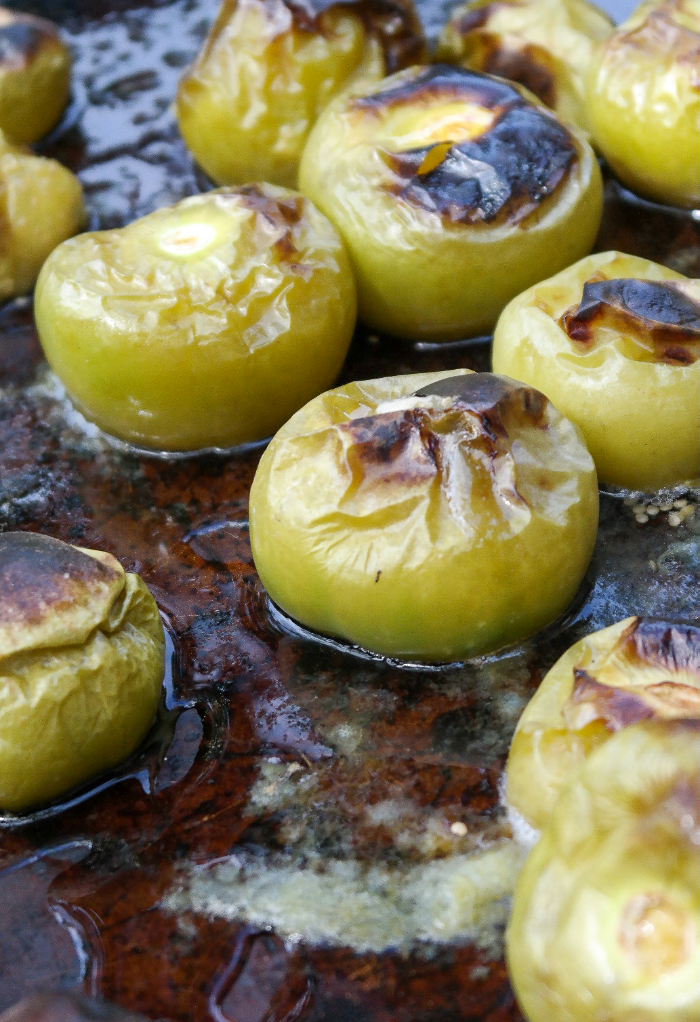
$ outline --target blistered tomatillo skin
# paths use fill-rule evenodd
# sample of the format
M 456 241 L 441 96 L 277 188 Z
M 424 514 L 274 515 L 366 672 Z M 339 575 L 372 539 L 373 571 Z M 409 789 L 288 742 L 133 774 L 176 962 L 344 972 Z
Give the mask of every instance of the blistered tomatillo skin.
M 80 230 L 85 218 L 82 190 L 78 178 L 56 161 L 35 156 L 30 151 L 9 142 L 0 131 L 0 301 L 30 291 L 46 258 L 57 245 Z
M 250 494 L 251 544 L 256 567 L 269 596 L 290 616 L 317 632 L 341 638 L 381 654 L 420 661 L 448 661 L 486 653 L 535 632 L 562 612 L 577 591 L 593 550 L 599 514 L 595 468 L 576 428 L 536 391 L 496 376 L 461 370 L 372 380 L 343 386 L 311 401 L 279 431 L 261 459 Z
M 198 195 L 144 217 L 123 229 L 85 234 L 58 247 L 44 266 L 36 289 L 35 316 L 46 358 L 79 408 L 108 433 L 149 448 L 178 451 L 243 444 L 268 437 L 300 406 L 333 383 L 346 353 L 355 323 L 355 286 L 343 244 L 330 222 L 299 194 L 267 185 L 255 185 Z
M 561 794 L 542 837 L 527 860 L 517 884 L 506 940 L 510 977 L 521 1008 L 530 1022 L 589 1022 L 594 1019 L 621 1022 L 696 1022 L 700 1011 L 698 978 L 700 971 L 699 911 L 700 785 L 700 728 L 697 721 L 674 720 L 641 722 L 618 733 L 590 757 Z
M 594 633 L 574 644 L 553 666 L 521 716 L 511 747 L 507 767 L 506 799 L 535 829 L 545 826 L 562 787 L 590 752 L 623 728 L 646 719 L 700 719 L 700 629 L 692 626 L 633 617 Z
M 350 0 L 344 3 L 331 0 L 226 0 L 194 65 L 185 74 L 179 88 L 176 107 L 180 129 L 196 160 L 216 183 L 241 184 L 255 179 L 296 188 L 299 160 L 310 129 L 326 104 L 356 77 L 376 82 L 387 74 L 423 59 L 425 46 L 421 26 L 411 0 Z
M 700 453 L 698 422 L 700 415 L 700 283 L 660 265 L 615 251 L 590 256 L 515 298 L 503 312 L 495 329 L 492 358 L 494 371 L 510 375 L 540 389 L 569 418 L 580 426 L 602 482 L 638 490 L 653 490 L 697 478 Z
M 0 534 L 0 751 L 0 811 L 18 812 L 43 804 L 126 758 L 139 745 L 153 722 L 161 695 L 164 664 L 164 636 L 157 606 L 138 574 L 125 573 L 118 561 L 106 552 L 76 548 L 46 536 L 30 533 Z
M 68 49 L 60 38 L 54 25 L 47 20 L 16 12 L 0 7 L 0 128 L 14 143 L 31 143 L 37 141 L 57 123 L 68 100 L 70 84 L 71 57 Z
M 698 169 L 700 154 L 700 0 L 651 0 L 640 5 L 631 18 L 603 43 L 591 64 L 586 84 L 588 114 L 593 141 L 623 183 L 642 196 L 683 207 L 700 205 L 700 183 Z
M 525 86 L 565 121 L 587 128 L 584 80 L 596 46 L 612 32 L 613 24 L 607 15 L 586 0 L 472 0 L 453 11 L 438 40 L 437 56 L 439 60 L 503 77 Z
M 362 86 L 330 104 L 313 129 L 302 158 L 300 187 L 338 227 L 349 249 L 358 284 L 360 316 L 370 327 L 407 338 L 441 341 L 489 332 L 503 306 L 520 291 L 591 250 L 601 215 L 601 178 L 592 150 L 577 130 L 564 127 L 553 114 L 507 82 L 454 66 L 438 65 L 431 67 L 415 67 L 386 79 L 380 86 Z

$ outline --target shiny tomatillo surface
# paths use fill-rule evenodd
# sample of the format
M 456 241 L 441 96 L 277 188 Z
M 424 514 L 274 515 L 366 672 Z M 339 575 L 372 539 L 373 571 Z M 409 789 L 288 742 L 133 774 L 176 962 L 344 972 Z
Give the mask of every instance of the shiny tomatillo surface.
M 587 0 L 471 0 L 453 11 L 438 40 L 437 59 L 509 79 L 524 85 L 564 120 L 586 128 L 584 79 L 597 44 L 609 35 L 613 27 L 610 18 Z
M 348 246 L 358 284 L 360 317 L 372 328 L 404 337 L 437 341 L 477 335 L 491 330 L 504 304 L 531 284 L 589 252 L 599 224 L 602 200 L 600 170 L 589 146 L 578 130 L 564 126 L 532 97 L 500 79 L 448 65 L 410 68 L 384 80 L 380 85 L 360 86 L 328 106 L 312 131 L 301 162 L 300 187 L 337 226 Z
M 51 21 L 0 8 L 0 130 L 16 143 L 34 143 L 55 126 L 68 100 L 70 85 L 71 56 Z
M 44 261 L 56 246 L 80 230 L 85 217 L 82 189 L 77 178 L 57 161 L 36 156 L 26 148 L 9 143 L 0 130 L 0 301 L 29 292 L 33 286 Z
M 335 3 L 331 0 L 225 0 L 197 59 L 180 82 L 176 106 L 179 125 L 187 144 L 204 170 L 219 184 L 241 184 L 255 179 L 296 188 L 299 160 L 311 127 L 327 103 L 357 77 L 375 82 L 394 71 L 421 60 L 425 54 L 422 29 L 411 0 L 352 0 L 348 3 Z
M 123 760 L 137 747 L 152 724 L 160 698 L 164 666 L 164 632 L 155 601 L 138 575 L 126 572 L 110 553 L 77 548 L 38 533 L 8 532 L 0 537 L 0 811 L 24 811 L 47 801 Z
M 531 1022 L 589 1022 L 593 1019 L 633 1022 L 696 1022 L 700 1008 L 699 872 L 700 822 L 700 725 L 696 719 L 643 722 L 620 732 L 591 756 L 561 793 L 542 838 L 531 853 L 518 880 L 506 942 L 510 976 L 521 1008 Z
M 268 185 L 252 185 L 237 189 L 224 189 L 193 197 L 144 217 L 125 228 L 83 235 L 59 247 L 45 264 L 36 290 L 35 313 L 42 345 L 50 364 L 79 408 L 108 433 L 147 447 L 174 451 L 240 444 L 265 438 L 310 398 L 332 384 L 342 364 L 355 324 L 355 288 L 344 247 L 335 229 L 309 201 L 296 193 Z
M 595 748 L 623 728 L 645 719 L 700 719 L 700 629 L 692 626 L 638 618 L 630 618 L 592 634 L 574 644 L 552 667 L 521 717 L 511 746 L 507 769 L 506 799 L 534 828 L 545 826 L 560 790 L 583 759 Z
M 447 661 L 486 653 L 537 631 L 563 611 L 577 591 L 593 550 L 598 516 L 598 497 L 594 465 L 577 431 L 540 393 L 501 377 L 458 370 L 451 374 L 418 374 L 353 383 L 319 396 L 281 428 L 262 458 L 252 486 L 250 504 L 251 544 L 257 570 L 271 598 L 295 619 L 318 632 L 339 637 L 384 655 L 429 661 Z
M 518 296 L 502 313 L 493 338 L 493 370 L 518 378 L 543 391 L 561 411 L 580 426 L 602 482 L 642 490 L 652 490 L 697 479 L 700 448 L 697 423 L 700 416 L 700 364 L 697 357 L 700 340 L 700 283 L 659 264 L 617 252 L 594 254 Z
M 642 196 L 683 207 L 697 206 L 700 202 L 700 183 L 698 169 L 700 154 L 700 0 L 648 0 L 600 46 L 590 66 L 586 84 L 587 110 L 593 141 L 623 183 Z

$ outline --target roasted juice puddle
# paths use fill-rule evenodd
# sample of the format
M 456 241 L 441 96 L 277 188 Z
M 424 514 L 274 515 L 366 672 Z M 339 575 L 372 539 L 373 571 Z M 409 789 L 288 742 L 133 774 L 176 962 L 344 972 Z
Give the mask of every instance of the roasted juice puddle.
M 587 632 L 635 613 L 672 620 L 697 619 L 696 520 L 673 508 L 674 493 L 655 516 L 644 516 L 617 496 L 603 496 L 599 543 L 587 583 L 565 620 L 521 647 L 465 665 L 428 671 L 366 657 L 299 632 L 271 612 L 252 565 L 247 528 L 247 496 L 260 452 L 168 462 L 113 448 L 72 410 L 41 360 L 28 299 L 0 307 L 0 528 L 42 531 L 72 543 L 110 550 L 148 583 L 168 623 L 174 661 L 171 702 L 139 758 L 49 811 L 0 826 L 0 906 L 11 906 L 12 923 L 0 931 L 0 1011 L 27 994 L 60 986 L 103 995 L 150 1017 L 170 1020 L 408 1022 L 521 1020 L 505 974 L 500 938 L 519 850 L 500 805 L 499 785 L 510 738 L 524 703 L 560 652 Z M 204 187 L 177 134 L 169 108 L 181 70 L 194 54 L 218 5 L 212 0 L 135 5 L 46 1 L 32 11 L 62 19 L 76 53 L 73 106 L 44 149 L 78 171 L 86 188 L 92 224 L 102 227 L 123 223 Z M 629 201 L 610 183 L 599 249 L 616 247 L 668 263 L 687 275 L 697 271 L 697 226 L 689 216 Z M 488 345 L 411 346 L 358 333 L 343 373 L 343 380 L 455 367 L 488 369 Z M 438 4 L 423 8 L 432 30 L 441 16 Z

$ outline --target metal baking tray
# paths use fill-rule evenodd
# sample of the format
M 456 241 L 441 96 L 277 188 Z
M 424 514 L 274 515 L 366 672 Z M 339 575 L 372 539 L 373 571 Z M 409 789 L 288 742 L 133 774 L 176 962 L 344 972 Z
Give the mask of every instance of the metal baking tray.
M 633 613 L 696 620 L 698 516 L 675 526 L 663 512 L 640 524 L 631 495 L 603 493 L 597 550 L 583 588 L 564 619 L 524 645 L 459 666 L 429 669 L 396 664 L 313 638 L 280 617 L 269 604 L 253 567 L 247 531 L 248 493 L 260 452 L 165 461 L 111 444 L 75 414 L 42 360 L 28 298 L 0 307 L 0 529 L 38 530 L 79 545 L 107 549 L 144 578 L 159 603 L 170 639 L 165 698 L 156 724 L 142 749 L 118 770 L 38 814 L 0 819 L 0 1011 L 32 992 L 65 988 L 103 996 L 156 1020 L 234 1022 L 513 1022 L 520 1017 L 506 974 L 501 946 L 509 892 L 520 852 L 501 804 L 499 788 L 507 749 L 520 711 L 549 667 L 573 640 Z M 41 148 L 79 173 L 85 187 L 93 227 L 116 226 L 205 187 L 178 135 L 170 108 L 179 76 L 202 40 L 219 0 L 49 0 L 8 5 L 59 20 L 76 53 L 73 101 L 62 123 Z M 607 179 L 604 221 L 596 249 L 621 248 L 698 276 L 698 222 L 690 215 L 637 200 Z M 358 332 L 342 374 L 343 380 L 457 367 L 488 368 L 489 341 L 411 346 Z M 436 33 L 447 6 L 428 0 L 420 6 L 428 31 Z

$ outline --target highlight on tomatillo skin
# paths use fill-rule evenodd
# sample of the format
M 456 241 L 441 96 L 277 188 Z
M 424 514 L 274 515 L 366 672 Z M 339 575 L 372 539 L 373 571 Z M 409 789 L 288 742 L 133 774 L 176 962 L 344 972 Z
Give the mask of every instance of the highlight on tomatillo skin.
M 561 789 L 581 762 L 598 746 L 625 727 L 645 719 L 700 719 L 700 629 L 690 625 L 633 617 L 587 636 L 572 646 L 551 669 L 522 714 L 511 745 L 506 774 L 506 801 L 538 830 L 546 824 Z
M 600 170 L 583 134 L 560 123 L 554 115 L 505 81 L 453 66 L 413 67 L 374 85 L 359 87 L 329 105 L 312 131 L 301 162 L 300 187 L 337 226 L 348 246 L 358 284 L 360 316 L 369 327 L 406 338 L 434 341 L 456 339 L 490 332 L 504 304 L 525 288 L 590 251 L 599 226 L 602 198 Z
M 697 207 L 700 203 L 700 182 L 698 172 L 700 153 L 700 0 L 650 0 L 639 6 L 631 18 L 617 29 L 600 47 L 591 65 L 586 83 L 588 116 L 594 143 L 623 183 L 642 196 L 681 207 Z
M 299 3 L 294 0 L 225 0 L 198 57 L 181 81 L 175 106 L 182 135 L 201 167 L 219 184 L 241 184 L 256 179 L 296 188 L 300 156 L 312 125 L 328 102 L 355 79 L 378 81 L 386 75 L 424 58 L 425 43 L 413 0 L 350 0 L 345 3 L 323 0 Z
M 540 840 L 530 854 L 517 882 L 506 942 L 509 973 L 519 1004 L 529 1022 L 588 1022 L 593 1019 L 657 1022 L 695 1022 L 700 1011 L 699 870 L 700 832 L 700 729 L 698 721 L 667 720 L 642 722 L 621 731 L 593 753 L 562 792 Z
M 34 143 L 54 127 L 60 118 L 69 97 L 71 61 L 70 52 L 61 39 L 55 27 L 50 21 L 0 7 L 0 129 L 15 143 Z
M 19 812 L 42 805 L 122 761 L 138 747 L 153 723 L 161 695 L 165 653 L 163 629 L 155 601 L 138 575 L 126 572 L 110 553 L 78 548 L 41 534 L 17 532 L 0 534 L 0 750 L 0 811 Z
M 343 363 L 356 319 L 355 285 L 343 244 L 332 224 L 300 194 L 263 184 L 215 191 L 193 197 L 149 215 L 122 229 L 85 234 L 59 247 L 45 263 L 36 289 L 35 318 L 46 357 L 80 411 L 110 434 L 148 448 L 177 451 L 238 445 L 266 438 L 309 399 L 333 383 Z
M 24 147 L 11 144 L 0 131 L 0 301 L 29 292 L 33 287 L 43 263 L 56 246 L 79 231 L 85 218 L 82 188 L 77 178 L 57 161 L 36 156 Z
M 430 662 L 452 661 L 489 652 L 529 636 L 560 615 L 576 594 L 593 551 L 598 517 L 598 496 L 594 466 L 577 430 L 537 391 L 501 377 L 460 370 L 354 382 L 319 396 L 299 412 L 278 432 L 260 461 L 250 495 L 251 544 L 256 567 L 270 598 L 290 616 L 316 632 L 343 639 L 385 656 Z
M 602 482 L 637 490 L 653 490 L 697 479 L 700 454 L 698 423 L 700 416 L 700 283 L 656 263 L 617 252 L 594 254 L 516 297 L 503 312 L 495 330 L 492 357 L 493 368 L 538 388 L 569 418 L 580 426 Z
M 585 77 L 596 46 L 612 32 L 613 24 L 608 16 L 587 0 L 472 0 L 453 11 L 438 40 L 437 53 L 438 60 L 489 73 L 517 82 L 527 88 L 564 120 L 586 128 L 585 95 Z

